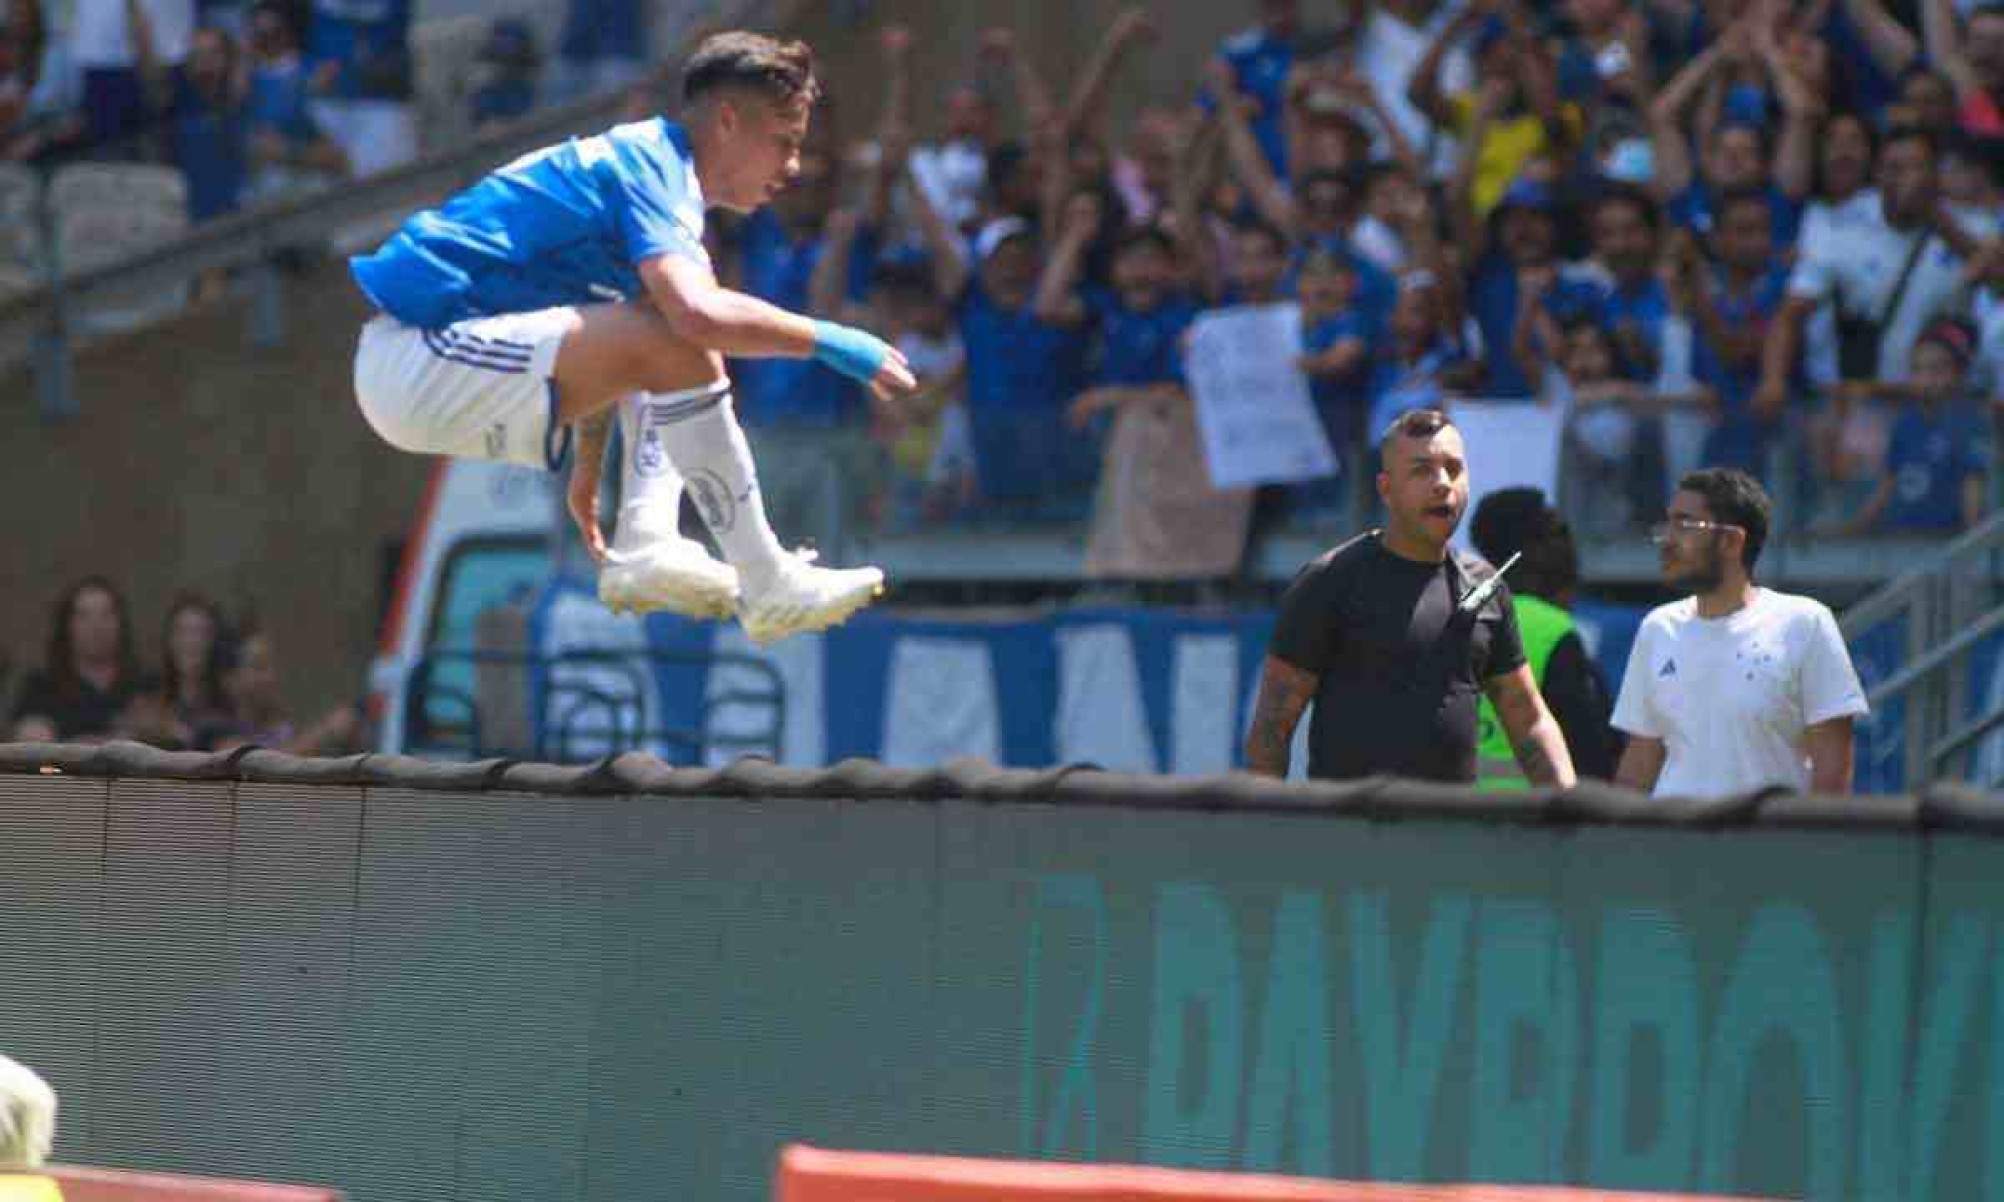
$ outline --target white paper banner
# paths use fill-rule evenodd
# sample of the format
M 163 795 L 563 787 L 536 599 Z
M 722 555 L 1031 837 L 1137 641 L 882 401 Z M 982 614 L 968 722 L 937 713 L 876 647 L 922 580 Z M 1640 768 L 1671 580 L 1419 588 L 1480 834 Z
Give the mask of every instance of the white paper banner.
M 1466 514 L 1471 518 L 1485 496 L 1507 488 L 1529 486 L 1543 490 L 1549 503 L 1557 504 L 1557 489 L 1566 411 L 1562 406 L 1523 401 L 1462 400 L 1451 403 L 1451 417 L 1465 441 L 1470 493 Z M 1468 549 L 1466 518 L 1454 538 L 1455 546 Z
M 1302 353 L 1298 307 L 1289 304 L 1239 307 L 1201 315 L 1191 329 L 1185 372 L 1193 392 L 1212 485 L 1221 489 L 1268 483 L 1293 482 L 1334 476 L 1339 468 L 1313 405 L 1307 379 L 1296 365 Z

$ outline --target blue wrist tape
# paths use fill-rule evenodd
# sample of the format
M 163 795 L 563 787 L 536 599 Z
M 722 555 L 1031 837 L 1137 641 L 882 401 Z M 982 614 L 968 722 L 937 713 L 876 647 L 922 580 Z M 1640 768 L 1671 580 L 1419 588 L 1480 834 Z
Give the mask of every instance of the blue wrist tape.
M 885 342 L 861 330 L 827 321 L 816 321 L 815 326 L 815 344 L 813 356 L 816 360 L 853 379 L 866 382 L 874 378 L 888 357 L 891 349 Z

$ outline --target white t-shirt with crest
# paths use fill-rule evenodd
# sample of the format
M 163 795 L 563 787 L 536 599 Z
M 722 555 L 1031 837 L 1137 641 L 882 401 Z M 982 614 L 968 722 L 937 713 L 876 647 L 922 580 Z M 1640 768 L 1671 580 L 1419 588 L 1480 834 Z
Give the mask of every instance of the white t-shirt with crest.
M 1630 655 L 1611 722 L 1618 730 L 1664 741 L 1667 755 L 1653 792 L 1655 796 L 1718 797 L 1779 785 L 1806 792 L 1810 779 L 1804 739 L 1808 727 L 1842 716 L 1863 717 L 1869 712 L 1863 689 L 1831 610 L 1813 599 L 1757 587 L 1748 606 L 1716 620 L 1698 617 L 1694 597 L 1655 608 L 1643 621 Z

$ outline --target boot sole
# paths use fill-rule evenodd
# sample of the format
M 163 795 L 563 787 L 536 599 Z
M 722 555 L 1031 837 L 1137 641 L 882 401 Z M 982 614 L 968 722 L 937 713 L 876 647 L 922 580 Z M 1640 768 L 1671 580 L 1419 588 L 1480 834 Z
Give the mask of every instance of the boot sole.
M 697 619 L 723 619 L 735 615 L 738 599 L 736 589 L 681 576 L 651 582 L 646 588 L 638 584 L 608 586 L 602 576 L 599 592 L 600 601 L 610 612 L 642 615 L 653 612 L 669 612 Z
M 837 599 L 829 605 L 800 616 L 759 622 L 741 618 L 747 637 L 757 646 L 766 647 L 793 635 L 820 632 L 841 624 L 885 593 L 885 582 L 880 578 L 868 587 L 860 587 Z

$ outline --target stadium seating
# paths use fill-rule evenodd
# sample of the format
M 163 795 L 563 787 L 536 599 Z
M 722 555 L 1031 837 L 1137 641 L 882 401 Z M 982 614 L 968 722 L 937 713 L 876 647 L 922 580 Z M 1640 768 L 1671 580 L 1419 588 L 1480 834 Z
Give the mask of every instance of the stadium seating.
M 42 183 L 39 175 L 31 168 L 21 164 L 0 163 L 0 271 L 39 272 L 43 265 Z M 10 291 L 9 282 L 0 282 L 0 292 Z
M 50 179 L 47 205 L 55 220 L 54 233 L 59 266 L 68 275 L 120 260 L 148 247 L 174 239 L 189 227 L 185 179 L 177 168 L 149 164 L 83 163 L 62 168 Z M 186 286 L 168 289 L 152 288 L 99 305 L 77 317 L 84 330 L 99 333 L 136 328 L 177 312 L 186 301 Z
M 470 133 L 469 96 L 472 90 L 478 55 L 493 17 L 476 14 L 425 21 L 412 26 L 410 39 L 417 90 L 415 104 L 420 146 L 428 153 L 462 143 Z

